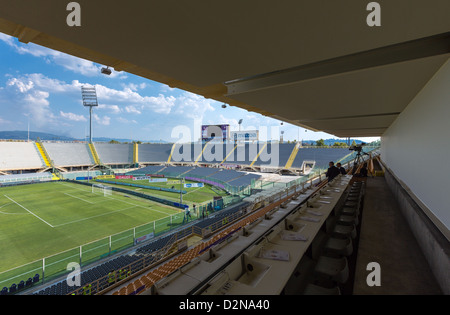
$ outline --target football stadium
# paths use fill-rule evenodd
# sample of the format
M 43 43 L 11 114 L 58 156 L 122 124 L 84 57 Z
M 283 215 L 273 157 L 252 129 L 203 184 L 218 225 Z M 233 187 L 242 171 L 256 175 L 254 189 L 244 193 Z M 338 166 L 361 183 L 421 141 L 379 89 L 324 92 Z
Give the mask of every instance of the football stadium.
M 16 139 L 0 139 L 0 295 L 260 295 L 343 295 L 450 294 L 450 218 L 446 197 L 450 188 L 445 176 L 450 170 L 444 159 L 448 154 L 449 117 L 450 45 L 449 2 L 436 0 L 427 8 L 418 1 L 408 1 L 411 16 L 401 22 L 393 17 L 407 1 L 373 7 L 383 10 L 382 26 L 366 22 L 367 7 L 350 3 L 332 5 L 333 17 L 329 19 L 317 3 L 291 2 L 292 8 L 273 3 L 224 5 L 159 1 L 138 4 L 110 1 L 107 7 L 92 2 L 38 1 L 15 1 L 14 6 L 0 0 L 0 32 L 24 44 L 45 46 L 56 53 L 61 52 L 103 65 L 101 77 L 108 77 L 121 71 L 220 102 L 224 110 L 235 107 L 315 132 L 325 132 L 344 140 L 338 145 L 304 142 L 299 135 L 289 140 L 277 129 L 276 137 L 264 137 L 264 128 L 241 129 L 242 118 L 235 127 L 220 120 L 193 125 L 195 136 L 172 141 L 102 141 L 93 137 L 93 130 L 102 128 L 105 137 L 119 127 L 99 119 L 98 110 L 141 113 L 135 107 L 105 106 L 96 94 L 103 86 L 92 84 L 76 85 L 80 107 L 90 112 L 88 117 L 62 112 L 58 119 L 66 117 L 83 123 L 89 136 L 82 140 Z M 305 21 L 294 19 L 293 12 L 312 12 L 302 17 L 317 26 L 305 29 Z M 380 136 L 381 141 L 355 143 L 352 139 Z M 19 124 L 19 119 L 3 119 L 0 113 L 0 125 Z M 24 94 L 39 82 L 18 86 Z M 414 19 L 416 10 L 423 15 L 419 27 Z M 0 96 L 0 106 L 7 108 L 9 99 Z M 18 83 L 7 75 L 9 87 Z M 58 120 L 47 112 L 49 122 Z
M 352 169 L 358 152 L 344 148 L 302 147 L 298 144 L 264 142 L 252 143 L 212 139 L 208 136 L 203 142 L 183 144 L 146 144 L 74 143 L 47 141 L 0 141 L 2 155 L 1 198 L 2 229 L 9 240 L 13 240 L 14 246 L 7 242 L 2 243 L 2 251 L 6 258 L 2 262 L 2 287 L 13 293 L 15 285 L 19 291 L 36 282 L 47 282 L 67 273 L 67 264 L 74 261 L 83 265 L 99 264 L 97 273 L 86 271 L 86 280 L 81 276 L 82 282 L 96 282 L 95 294 L 102 291 L 102 281 L 107 280 L 111 256 L 116 256 L 118 270 L 130 270 L 131 274 L 138 272 L 145 257 L 152 257 L 152 263 L 186 250 L 187 245 L 206 246 L 202 238 L 210 239 L 213 230 L 221 230 L 246 212 L 252 212 L 262 203 L 257 196 L 266 193 L 277 194 L 291 187 L 304 190 L 314 188 L 326 179 L 325 175 L 330 159 L 346 165 L 348 170 Z M 45 294 L 68 294 L 81 289 L 69 286 L 66 280 L 37 292 Z M 154 258 L 156 251 L 168 251 L 162 257 Z M 365 147 L 365 151 L 377 151 L 378 147 Z M 278 161 L 275 167 L 270 160 Z M 183 155 L 183 160 L 173 160 Z M 207 160 L 212 156 L 221 158 Z M 82 288 L 88 283 L 81 283 Z

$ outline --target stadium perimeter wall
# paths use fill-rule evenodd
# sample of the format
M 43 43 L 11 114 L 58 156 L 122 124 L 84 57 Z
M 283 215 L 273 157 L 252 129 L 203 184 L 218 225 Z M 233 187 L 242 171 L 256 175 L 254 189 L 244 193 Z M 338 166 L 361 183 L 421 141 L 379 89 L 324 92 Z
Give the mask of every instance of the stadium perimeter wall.
M 414 98 L 383 135 L 381 141 L 381 158 L 387 168 L 386 179 L 398 202 L 409 225 L 424 253 L 444 293 L 450 295 L 450 248 L 450 213 L 448 204 L 450 164 L 448 160 L 450 153 L 449 145 L 450 125 L 448 121 L 450 114 L 450 107 L 448 103 L 450 96 L 449 84 L 450 80 L 450 59 L 445 63 Z

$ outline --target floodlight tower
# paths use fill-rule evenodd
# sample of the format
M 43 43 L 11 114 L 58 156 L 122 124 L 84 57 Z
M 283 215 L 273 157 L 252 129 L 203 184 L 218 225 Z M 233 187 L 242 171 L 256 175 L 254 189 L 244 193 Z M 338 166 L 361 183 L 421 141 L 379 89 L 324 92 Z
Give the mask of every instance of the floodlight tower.
M 239 127 L 239 131 L 241 131 L 241 125 L 243 121 L 243 119 L 240 119 L 238 122 Z
M 90 117 L 90 125 L 89 142 L 92 143 L 92 108 L 98 106 L 98 104 L 95 85 L 94 87 L 88 87 L 82 86 L 82 92 L 83 106 L 88 107 L 89 107 Z

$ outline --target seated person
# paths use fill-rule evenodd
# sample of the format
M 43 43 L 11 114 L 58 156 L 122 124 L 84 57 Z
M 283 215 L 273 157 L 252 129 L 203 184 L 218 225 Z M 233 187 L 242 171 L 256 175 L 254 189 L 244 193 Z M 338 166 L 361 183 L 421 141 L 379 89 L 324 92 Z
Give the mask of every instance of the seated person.
M 328 178 L 328 182 L 332 181 L 334 178 L 340 174 L 339 170 L 335 165 L 334 167 L 334 162 L 330 161 L 332 162 L 329 162 L 329 167 L 326 173 L 326 177 Z
M 357 174 L 354 176 L 361 177 L 367 177 L 368 175 L 367 163 L 364 163 L 358 174 Z
M 346 171 L 344 167 L 341 166 L 341 163 L 337 163 L 336 166 L 340 172 L 340 174 L 345 175 L 346 175 Z

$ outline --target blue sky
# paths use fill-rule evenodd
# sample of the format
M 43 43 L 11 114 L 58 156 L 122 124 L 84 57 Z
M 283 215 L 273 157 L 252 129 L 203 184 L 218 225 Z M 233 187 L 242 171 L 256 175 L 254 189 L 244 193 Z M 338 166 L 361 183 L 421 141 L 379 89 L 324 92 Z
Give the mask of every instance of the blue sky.
M 154 140 L 177 141 L 180 137 L 180 131 L 192 141 L 199 139 L 201 124 L 230 124 L 230 130 L 238 130 L 238 119 L 243 119 L 241 130 L 260 129 L 260 136 L 262 140 L 278 139 L 280 131 L 284 131 L 284 140 L 313 140 L 335 138 L 331 135 L 321 132 L 314 132 L 285 123 L 281 125 L 281 121 L 266 117 L 259 114 L 234 107 L 222 108 L 222 103 L 197 95 L 124 72 L 113 72 L 110 77 L 100 73 L 101 65 L 33 44 L 24 44 L 13 38 L 0 32 L 0 131 L 13 130 L 26 130 L 29 122 L 30 130 L 51 133 L 85 139 L 89 131 L 89 111 L 82 105 L 81 90 L 82 85 L 96 86 L 99 106 L 94 108 L 93 123 L 93 137 L 102 137 L 121 138 L 145 141 Z M 358 138 L 368 143 L 376 138 Z

